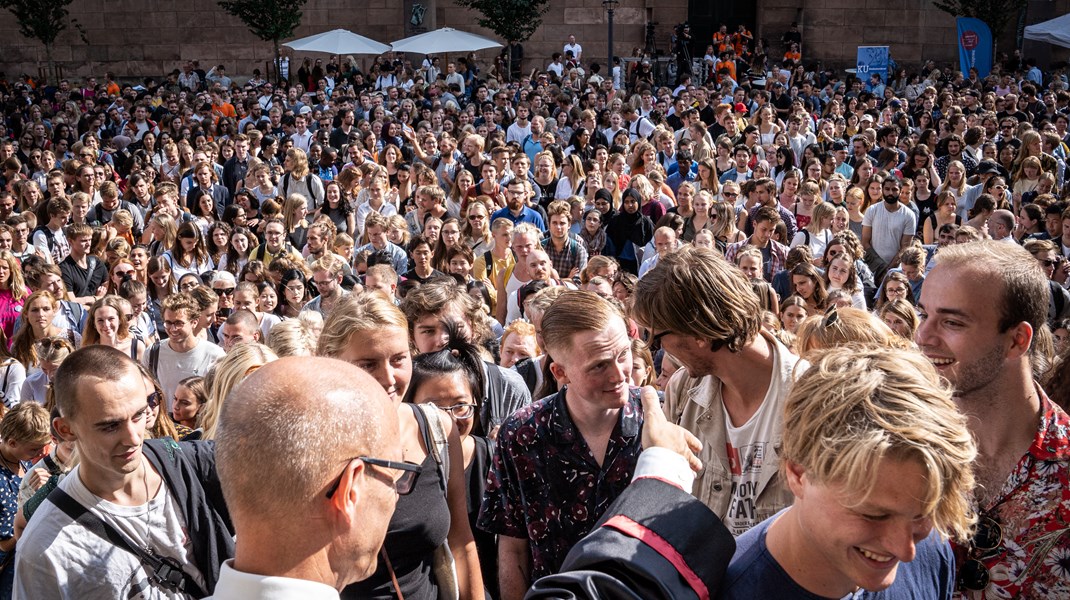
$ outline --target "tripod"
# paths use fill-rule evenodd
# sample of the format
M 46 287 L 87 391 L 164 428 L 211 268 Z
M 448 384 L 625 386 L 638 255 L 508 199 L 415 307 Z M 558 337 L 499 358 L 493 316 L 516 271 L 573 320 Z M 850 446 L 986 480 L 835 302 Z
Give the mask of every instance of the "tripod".
M 659 23 L 650 21 L 646 24 L 645 31 L 645 46 L 644 53 L 652 57 L 656 57 L 658 53 L 656 42 L 656 27 Z

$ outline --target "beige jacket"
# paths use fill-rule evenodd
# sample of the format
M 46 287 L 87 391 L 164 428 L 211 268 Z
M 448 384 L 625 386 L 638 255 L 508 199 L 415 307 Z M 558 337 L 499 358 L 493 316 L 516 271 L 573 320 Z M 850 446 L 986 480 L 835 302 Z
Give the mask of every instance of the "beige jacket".
M 697 475 L 692 493 L 722 519 L 729 508 L 732 491 L 732 477 L 727 449 L 727 437 L 724 408 L 721 399 L 721 381 L 712 375 L 700 378 L 691 377 L 684 367 L 672 376 L 666 390 L 664 407 L 667 418 L 691 432 L 703 443 L 700 457 L 704 469 Z M 784 346 L 763 332 L 774 348 L 774 367 L 766 402 L 776 402 L 778 434 L 774 441 L 772 454 L 765 457 L 760 478 L 756 513 L 761 521 L 793 503 L 793 497 L 786 483 L 778 472 L 782 405 L 797 375 L 808 366 Z

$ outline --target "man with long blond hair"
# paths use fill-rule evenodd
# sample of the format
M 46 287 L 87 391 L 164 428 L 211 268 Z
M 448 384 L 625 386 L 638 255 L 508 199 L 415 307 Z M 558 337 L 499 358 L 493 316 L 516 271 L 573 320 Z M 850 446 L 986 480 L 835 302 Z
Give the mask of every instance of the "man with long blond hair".
M 780 469 L 795 498 L 793 505 L 737 538 L 737 548 L 721 598 L 845 598 L 863 592 L 883 592 L 887 598 L 950 598 L 954 588 L 954 557 L 946 538 L 967 539 L 975 519 L 971 505 L 974 480 L 971 465 L 977 451 L 963 415 L 956 408 L 950 387 L 920 353 L 877 346 L 848 346 L 829 349 L 798 379 L 784 404 L 784 428 L 780 452 Z

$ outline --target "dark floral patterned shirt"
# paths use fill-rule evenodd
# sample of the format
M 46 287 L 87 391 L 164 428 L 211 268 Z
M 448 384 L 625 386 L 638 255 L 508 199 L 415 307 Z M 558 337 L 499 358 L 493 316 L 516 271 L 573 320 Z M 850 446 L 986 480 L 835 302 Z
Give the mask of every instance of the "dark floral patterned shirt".
M 1004 485 L 1000 498 L 994 506 L 984 507 L 981 513 L 994 518 L 1002 528 L 1002 541 L 994 551 L 977 558 L 987 567 L 990 577 L 987 589 L 980 591 L 960 590 L 955 597 L 959 599 L 1000 599 L 1019 598 L 1042 599 L 1070 599 L 1070 416 L 1049 400 L 1038 386 L 1042 404 L 1042 416 L 1034 441 Z M 964 557 L 970 549 L 954 544 L 957 556 Z
M 642 409 L 638 390 L 633 390 L 628 403 L 620 412 L 619 421 L 610 439 L 601 468 L 573 421 L 564 402 L 567 389 L 527 406 L 510 416 L 500 430 L 478 522 L 479 528 L 489 532 L 529 540 L 532 561 L 531 580 L 557 572 L 571 547 L 591 530 L 608 507 L 630 483 L 641 449 Z

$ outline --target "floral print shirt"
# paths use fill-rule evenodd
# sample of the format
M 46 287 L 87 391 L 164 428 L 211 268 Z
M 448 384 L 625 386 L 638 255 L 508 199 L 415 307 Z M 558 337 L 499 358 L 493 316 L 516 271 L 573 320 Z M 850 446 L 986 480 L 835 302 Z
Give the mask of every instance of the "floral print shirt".
M 998 522 L 1002 530 L 1002 542 L 994 551 L 977 558 L 989 569 L 990 582 L 984 591 L 960 590 L 954 597 L 958 599 L 981 600 L 1019 598 L 1044 599 L 1070 599 L 1070 417 L 1038 388 L 1042 403 L 1042 417 L 1034 442 L 1005 483 L 999 501 L 982 512 Z M 955 545 L 956 555 L 964 557 L 969 554 L 969 548 Z
M 557 572 L 571 547 L 591 530 L 605 511 L 630 483 L 641 450 L 642 408 L 638 389 L 633 389 L 628 402 L 620 411 L 618 423 L 609 441 L 601 467 L 571 418 L 565 402 L 566 389 L 527 406 L 510 416 L 500 429 L 477 526 L 488 532 L 529 540 L 532 562 L 531 581 Z

